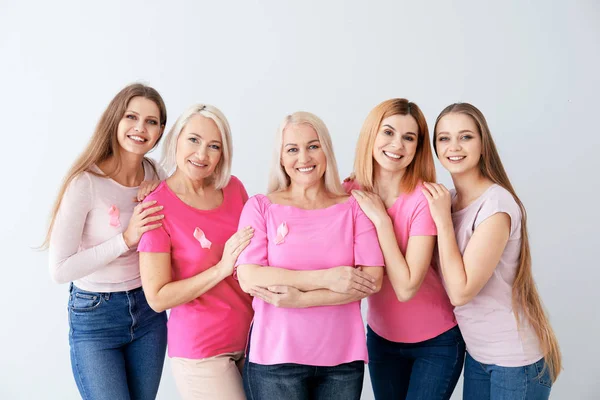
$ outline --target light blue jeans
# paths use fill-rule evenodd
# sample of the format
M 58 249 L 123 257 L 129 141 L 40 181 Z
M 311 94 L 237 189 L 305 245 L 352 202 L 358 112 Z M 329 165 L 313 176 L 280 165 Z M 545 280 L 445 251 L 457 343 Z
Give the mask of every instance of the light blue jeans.
M 124 292 L 108 293 L 89 292 L 82 290 L 71 284 L 68 307 L 70 328 L 69 337 L 72 369 L 81 397 L 85 400 L 142 400 L 155 399 L 159 385 L 163 367 L 167 340 L 166 313 L 156 313 L 149 307 L 142 288 Z
M 504 367 L 481 363 L 472 358 L 467 351 L 464 370 L 464 381 L 463 400 L 548 400 L 552 384 L 548 368 L 544 369 L 545 363 L 543 358 L 535 363 L 521 367 Z

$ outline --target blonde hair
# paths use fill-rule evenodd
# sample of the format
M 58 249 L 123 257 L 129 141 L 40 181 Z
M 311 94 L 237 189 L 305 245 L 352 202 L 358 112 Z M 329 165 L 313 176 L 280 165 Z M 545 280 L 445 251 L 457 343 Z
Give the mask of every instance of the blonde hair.
M 326 126 L 320 118 L 311 113 L 299 111 L 285 117 L 276 134 L 272 165 L 270 170 L 267 193 L 271 193 L 288 188 L 291 182 L 290 178 L 281 163 L 283 147 L 283 138 L 284 130 L 290 125 L 299 125 L 304 124 L 312 127 L 315 131 L 320 142 L 321 147 L 326 157 L 327 163 L 324 178 L 325 189 L 329 192 L 336 195 L 346 195 L 346 194 L 341 184 L 330 135 Z
M 556 380 L 562 369 L 562 357 L 557 339 L 542 305 L 532 274 L 532 264 L 527 227 L 527 215 L 523 204 L 516 194 L 501 161 L 485 118 L 479 109 L 469 103 L 456 103 L 445 108 L 438 117 L 435 124 L 433 137 L 434 149 L 437 155 L 436 139 L 437 135 L 437 125 L 443 117 L 451 113 L 467 115 L 473 120 L 478 129 L 482 142 L 482 153 L 479 163 L 480 172 L 483 176 L 509 191 L 521 209 L 521 243 L 519 263 L 512 289 L 512 297 L 513 309 L 521 312 L 516 312 L 518 324 L 524 314 L 539 339 L 541 348 L 553 382 Z
M 418 182 L 434 182 L 436 178 L 434 163 L 429 141 L 429 133 L 426 119 L 418 106 L 414 103 L 402 98 L 397 98 L 384 101 L 371 110 L 362 126 L 356 148 L 353 177 L 365 191 L 374 191 L 374 164 L 373 153 L 374 143 L 379 132 L 383 120 L 394 115 L 411 115 L 417 123 L 418 127 L 417 147 L 415 155 L 402 178 L 402 190 L 408 193 L 413 192 Z
M 200 115 L 210 119 L 214 121 L 221 135 L 222 147 L 222 153 L 221 158 L 214 172 L 214 184 L 216 189 L 221 189 L 228 185 L 231 175 L 232 153 L 232 141 L 229 123 L 223 113 L 217 108 L 211 105 L 201 104 L 195 104 L 187 109 L 177 120 L 167 135 L 163 147 L 163 152 L 161 160 L 161 165 L 170 176 L 176 169 L 176 158 L 177 140 L 186 125 L 193 116 Z
M 159 93 L 153 88 L 139 83 L 135 83 L 125 87 L 113 98 L 103 113 L 88 144 L 68 171 L 60 187 L 50 215 L 50 221 L 44 242 L 40 247 L 44 249 L 48 247 L 51 238 L 53 226 L 65 192 L 72 180 L 85 171 L 100 177 L 113 178 L 121 169 L 120 150 L 117 135 L 118 126 L 126 111 L 129 103 L 134 97 L 142 97 L 152 101 L 157 105 L 160 113 L 159 119 L 161 130 L 161 135 L 167 120 L 167 113 L 165 104 Z M 114 155 L 115 162 L 113 170 L 106 172 L 106 176 L 89 169 L 92 165 L 101 163 Z M 152 160 L 144 158 L 151 166 L 157 177 L 158 173 Z M 153 148 L 157 146 L 161 138 L 159 137 Z

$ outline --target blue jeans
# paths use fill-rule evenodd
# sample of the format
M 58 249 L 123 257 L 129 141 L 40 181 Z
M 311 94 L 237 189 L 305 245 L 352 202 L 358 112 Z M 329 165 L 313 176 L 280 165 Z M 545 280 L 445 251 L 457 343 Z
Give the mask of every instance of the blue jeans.
M 68 307 L 70 328 L 69 337 L 72 369 L 80 394 L 84 400 L 96 400 L 100 399 L 113 400 L 154 399 L 157 393 L 162 372 L 167 341 L 166 312 L 156 313 L 149 306 L 141 288 L 125 292 L 103 293 L 84 291 L 71 284 Z
M 367 326 L 367 343 L 369 354 L 369 372 L 376 400 L 396 400 L 400 399 L 421 400 L 436 400 L 449 399 L 460 376 L 464 361 L 465 343 L 457 326 L 433 338 L 422 342 L 412 343 L 400 343 L 389 341 L 376 334 L 371 328 Z
M 243 378 L 244 382 L 244 389 L 248 400 L 337 400 L 359 400 L 362 391 L 364 372 L 364 361 L 356 361 L 333 366 L 313 366 L 287 363 L 289 364 L 262 365 L 246 361 Z
M 250 362 L 250 339 L 252 330 L 251 326 L 249 337 L 243 374 L 244 390 L 248 400 L 337 400 L 359 400 L 361 395 L 364 375 L 364 361 L 356 361 L 333 366 L 313 366 L 289 363 L 270 365 L 263 365 Z
M 491 364 L 484 364 L 475 360 L 467 352 L 465 365 L 464 378 L 463 400 L 545 400 L 549 398 L 552 384 L 548 368 L 544 369 L 545 363 L 543 358 L 535 363 L 521 367 L 503 367 Z

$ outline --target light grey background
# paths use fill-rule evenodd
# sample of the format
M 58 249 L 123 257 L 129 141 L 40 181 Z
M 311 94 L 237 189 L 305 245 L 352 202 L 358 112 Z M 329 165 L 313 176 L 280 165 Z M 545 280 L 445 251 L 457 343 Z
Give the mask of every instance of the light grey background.
M 596 1 L 423 2 L 409 1 L 297 1 L 180 2 L 176 1 L 24 2 L 0 0 L 0 101 L 3 186 L 1 198 L 2 310 L 0 337 L 0 399 L 74 399 L 79 397 L 70 370 L 66 306 L 68 286 L 52 284 L 47 269 L 47 254 L 30 249 L 41 243 L 49 210 L 63 175 L 88 140 L 99 117 L 111 98 L 126 84 L 140 80 L 157 88 L 166 100 L 170 125 L 185 108 L 195 102 L 210 102 L 223 110 L 232 125 L 234 141 L 234 173 L 245 183 L 250 193 L 264 192 L 274 131 L 286 113 L 305 109 L 322 117 L 332 132 L 341 174 L 349 174 L 359 129 L 368 111 L 383 99 L 403 96 L 420 104 L 431 126 L 440 110 L 451 102 L 468 101 L 479 107 L 487 117 L 509 175 L 528 211 L 535 277 L 563 350 L 565 370 L 554 388 L 552 399 L 600 399 L 598 356 L 599 323 L 597 315 L 599 273 L 596 252 L 598 244 L 598 101 L 600 62 L 600 4 Z M 158 398 L 177 398 L 168 360 Z M 438 168 L 440 182 L 451 184 L 448 173 Z M 363 399 L 372 399 L 371 387 L 366 380 Z M 452 399 L 460 399 L 462 379 Z

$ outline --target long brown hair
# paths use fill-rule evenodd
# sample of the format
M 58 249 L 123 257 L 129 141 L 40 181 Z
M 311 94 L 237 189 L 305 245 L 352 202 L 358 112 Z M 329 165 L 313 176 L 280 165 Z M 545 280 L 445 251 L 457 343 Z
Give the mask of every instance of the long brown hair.
M 120 148 L 117 137 L 117 129 L 131 99 L 135 97 L 143 97 L 152 101 L 158 106 L 160 113 L 159 119 L 161 128 L 166 125 L 167 115 L 165 104 L 159 93 L 154 88 L 138 83 L 125 86 L 113 99 L 103 113 L 87 146 L 74 163 L 66 175 L 60 187 L 50 215 L 50 221 L 46 236 L 41 248 L 48 248 L 54 223 L 65 192 L 71 181 L 85 171 L 101 177 L 112 177 L 118 173 L 121 167 L 120 156 Z M 107 171 L 105 176 L 89 169 L 92 165 L 100 163 L 112 156 L 116 159 L 115 167 L 111 171 Z M 158 177 L 158 173 L 154 164 L 150 159 L 143 157 L 149 163 Z M 153 148 L 157 146 L 160 141 L 159 137 Z
M 525 316 L 533 328 L 539 340 L 546 363 L 549 368 L 552 381 L 556 380 L 562 369 L 562 359 L 557 339 L 542 305 L 532 274 L 532 263 L 527 228 L 527 215 L 523 204 L 516 194 L 501 161 L 485 118 L 479 109 L 469 103 L 456 103 L 445 108 L 440 114 L 435 122 L 433 141 L 434 149 L 437 156 L 436 138 L 438 122 L 447 114 L 454 113 L 467 115 L 473 120 L 479 131 L 482 142 L 482 153 L 479 163 L 479 168 L 482 175 L 498 185 L 509 191 L 521 209 L 521 243 L 519 264 L 512 288 L 512 297 L 513 309 L 523 313 L 516 313 L 518 324 L 523 315 Z
M 417 123 L 418 127 L 417 149 L 413 160 L 407 168 L 401 182 L 402 190 L 406 192 L 412 192 L 420 181 L 431 182 L 436 181 L 435 168 L 429 140 L 429 133 L 426 120 L 418 105 L 403 98 L 394 98 L 381 103 L 371 110 L 362 126 L 356 148 L 353 177 L 365 191 L 374 191 L 374 170 L 373 149 L 375 140 L 384 119 L 396 115 L 411 115 Z

